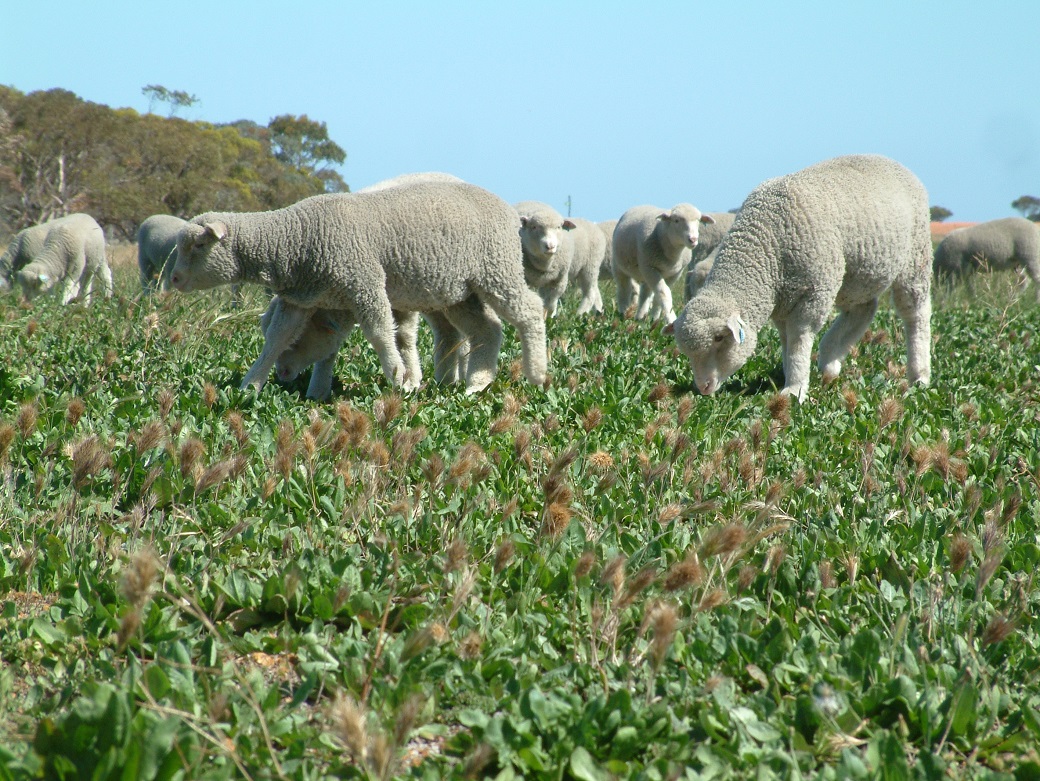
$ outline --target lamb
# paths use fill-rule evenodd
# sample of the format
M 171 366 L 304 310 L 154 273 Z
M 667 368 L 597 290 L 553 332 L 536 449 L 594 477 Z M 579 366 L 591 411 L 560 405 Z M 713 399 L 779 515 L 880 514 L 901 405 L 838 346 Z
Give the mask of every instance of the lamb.
M 187 221 L 173 215 L 157 214 L 149 217 L 142 222 L 137 232 L 138 263 L 142 290 L 145 294 L 169 289 L 169 281 L 176 258 L 177 235 Z
M 18 232 L 11 240 L 6 250 L 0 258 L 0 290 L 9 290 L 12 285 L 11 276 L 26 265 L 42 251 L 47 234 L 52 226 L 51 221 L 26 228 Z
M 700 231 L 697 245 L 692 248 L 690 259 L 688 263 L 685 285 L 685 300 L 692 298 L 703 282 L 711 268 L 714 258 L 714 254 L 723 238 L 733 224 L 736 215 L 729 212 L 709 212 L 714 222 L 703 226 Z
M 599 275 L 600 280 L 613 280 L 612 246 L 613 232 L 617 224 L 618 220 L 605 220 L 597 223 L 606 240 Z
M 603 312 L 603 303 L 599 285 L 599 275 L 605 251 L 606 239 L 598 224 L 579 218 L 574 218 L 569 220 L 575 227 L 564 234 L 565 241 L 569 239 L 573 244 L 573 252 L 569 275 L 569 283 L 575 283 L 583 295 L 576 314 L 581 315 L 591 311 L 598 313 Z
M 315 365 L 306 396 L 311 399 L 324 400 L 330 395 L 336 354 L 357 324 L 352 313 L 316 309 L 303 332 L 293 345 L 279 356 L 275 365 L 276 375 L 283 381 L 291 381 L 310 365 Z M 426 316 L 434 333 L 435 355 L 435 377 L 440 381 L 457 382 L 465 376 L 464 358 L 468 352 L 468 339 L 443 315 L 432 313 Z M 397 325 L 396 342 L 405 365 L 404 389 L 409 390 L 418 388 L 422 375 L 417 348 L 418 314 L 393 311 L 394 319 Z M 459 177 L 439 172 L 405 174 L 370 185 L 357 192 L 370 193 L 397 187 L 428 182 L 463 182 Z M 276 308 L 282 304 L 276 295 L 261 319 L 261 329 L 265 333 Z
M 655 319 L 662 315 L 668 325 L 675 320 L 670 287 L 688 263 L 691 249 L 698 244 L 700 224 L 713 224 L 713 218 L 687 203 L 680 203 L 667 212 L 653 206 L 638 206 L 625 211 L 613 233 L 613 265 L 617 291 L 619 313 L 626 313 L 638 283 L 642 283 L 635 319 L 642 319 L 650 312 L 651 300 L 655 308 Z
M 707 257 L 696 263 L 691 263 L 687 270 L 685 285 L 685 292 L 686 300 L 691 299 L 703 286 L 718 254 L 718 247 L 716 247 Z
M 1037 302 L 1040 303 L 1040 229 L 1030 220 L 1019 217 L 1008 217 L 954 230 L 945 237 L 935 250 L 933 268 L 939 278 L 947 281 L 966 276 L 981 269 L 1004 270 L 1018 266 L 1024 269 L 1033 283 Z
M 306 327 L 294 344 L 280 354 L 275 365 L 276 374 L 281 381 L 292 381 L 308 366 L 314 365 L 306 396 L 311 399 L 324 400 L 331 394 L 335 357 L 356 324 L 351 312 L 319 309 L 313 313 Z M 431 327 L 434 337 L 434 375 L 437 382 L 454 383 L 466 377 L 469 340 L 449 318 L 439 311 L 422 314 Z M 411 390 L 419 386 L 422 376 L 417 347 L 418 314 L 411 312 L 395 312 L 394 316 L 397 326 L 395 339 L 406 368 L 404 387 Z M 474 295 L 453 312 L 457 322 L 466 323 L 458 314 L 472 308 L 479 309 L 483 316 L 497 321 L 496 316 Z M 281 305 L 279 297 L 274 298 L 261 320 L 261 327 L 265 333 L 277 307 Z
M 555 315 L 559 301 L 566 289 L 569 279 L 575 244 L 565 238 L 566 232 L 575 228 L 575 222 L 564 218 L 549 205 L 535 201 L 523 201 L 514 206 L 520 218 L 520 235 L 522 247 L 525 278 L 529 287 L 538 292 L 542 300 L 545 317 L 550 318 Z
M 298 340 L 316 309 L 350 313 L 377 352 L 385 375 L 398 386 L 406 382 L 406 368 L 396 341 L 393 311 L 440 313 L 469 337 L 471 344 L 466 364 L 467 393 L 475 393 L 489 385 L 495 374 L 503 330 L 498 316 L 517 328 L 522 344 L 524 373 L 530 382 L 543 385 L 546 377 L 545 327 L 537 297 L 524 282 L 518 218 L 514 209 L 490 192 L 463 182 L 426 182 L 367 193 L 318 195 L 276 211 L 253 213 L 208 213 L 195 217 L 182 229 L 178 241 L 178 257 L 170 282 L 179 291 L 201 290 L 238 281 L 266 284 L 282 301 L 271 313 L 262 352 L 244 377 L 241 387 L 261 389 L 278 357 Z M 481 306 L 474 308 L 466 302 L 474 293 Z
M 851 155 L 825 161 L 791 174 L 763 182 L 748 196 L 720 249 L 710 276 L 673 325 L 677 346 L 691 360 L 696 386 L 704 395 L 710 395 L 754 353 L 758 332 L 771 318 L 779 330 L 785 378 L 783 393 L 804 402 L 808 389 L 812 343 L 834 307 L 840 313 L 820 341 L 818 362 L 826 382 L 838 377 L 846 353 L 864 334 L 875 313 L 882 293 L 891 288 L 895 307 L 905 325 L 908 355 L 907 380 L 926 384 L 930 381 L 931 252 L 928 198 L 922 182 L 899 163 L 879 155 Z
M 95 278 L 100 280 L 106 297 L 111 297 L 113 290 L 112 274 L 106 258 L 104 233 L 96 221 L 88 214 L 75 213 L 28 229 L 17 236 L 8 248 L 10 268 L 25 297 L 30 300 L 56 287 L 64 305 L 81 296 L 83 304 L 89 304 Z

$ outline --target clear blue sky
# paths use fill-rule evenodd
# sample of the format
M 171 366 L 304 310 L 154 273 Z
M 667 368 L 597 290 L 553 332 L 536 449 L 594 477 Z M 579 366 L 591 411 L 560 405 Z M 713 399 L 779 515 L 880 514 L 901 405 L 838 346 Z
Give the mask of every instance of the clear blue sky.
M 758 182 L 835 155 L 871 151 L 894 157 L 918 174 L 930 191 L 931 203 L 954 211 L 953 220 L 985 220 L 1016 214 L 1009 202 L 1023 194 L 1040 195 L 1040 0 L 965 2 L 960 0 L 713 2 L 654 0 L 647 2 L 353 2 L 199 2 L 10 0 L 3 10 L 0 81 L 24 92 L 60 87 L 99 104 L 148 110 L 142 86 L 156 84 L 197 95 L 201 102 L 178 115 L 216 123 L 248 119 L 264 124 L 280 113 L 304 114 L 327 123 L 331 137 L 349 154 L 340 172 L 353 190 L 405 171 L 450 171 L 510 200 L 539 199 L 592 220 L 615 218 L 631 205 L 692 202 L 707 211 L 735 208 Z

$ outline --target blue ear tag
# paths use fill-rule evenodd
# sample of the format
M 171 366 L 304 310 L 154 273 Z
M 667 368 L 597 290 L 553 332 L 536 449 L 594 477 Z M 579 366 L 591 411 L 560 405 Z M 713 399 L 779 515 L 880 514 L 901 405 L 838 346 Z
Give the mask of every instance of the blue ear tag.
M 745 337 L 743 326 L 739 327 L 738 344 L 743 344 Z

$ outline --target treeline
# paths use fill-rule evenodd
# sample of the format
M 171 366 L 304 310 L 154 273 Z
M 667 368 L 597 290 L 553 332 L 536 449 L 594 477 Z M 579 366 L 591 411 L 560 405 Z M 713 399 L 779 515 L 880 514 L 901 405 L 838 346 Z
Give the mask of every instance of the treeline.
M 332 166 L 345 160 L 345 152 L 329 138 L 324 124 L 302 116 L 283 115 L 272 119 L 266 127 L 246 119 L 226 126 L 113 108 L 80 99 L 70 91 L 56 89 L 25 94 L 0 84 L 0 234 L 75 212 L 88 212 L 112 235 L 132 239 L 140 222 L 152 214 L 165 213 L 187 218 L 207 210 L 250 211 L 278 208 L 315 194 L 349 189 Z

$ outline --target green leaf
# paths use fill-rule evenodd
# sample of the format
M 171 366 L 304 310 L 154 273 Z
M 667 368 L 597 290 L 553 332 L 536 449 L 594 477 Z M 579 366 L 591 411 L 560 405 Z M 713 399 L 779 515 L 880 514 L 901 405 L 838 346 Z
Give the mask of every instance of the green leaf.
M 569 768 L 572 775 L 579 781 L 606 781 L 609 776 L 603 769 L 598 766 L 587 750 L 579 746 L 572 751 L 569 761 Z

